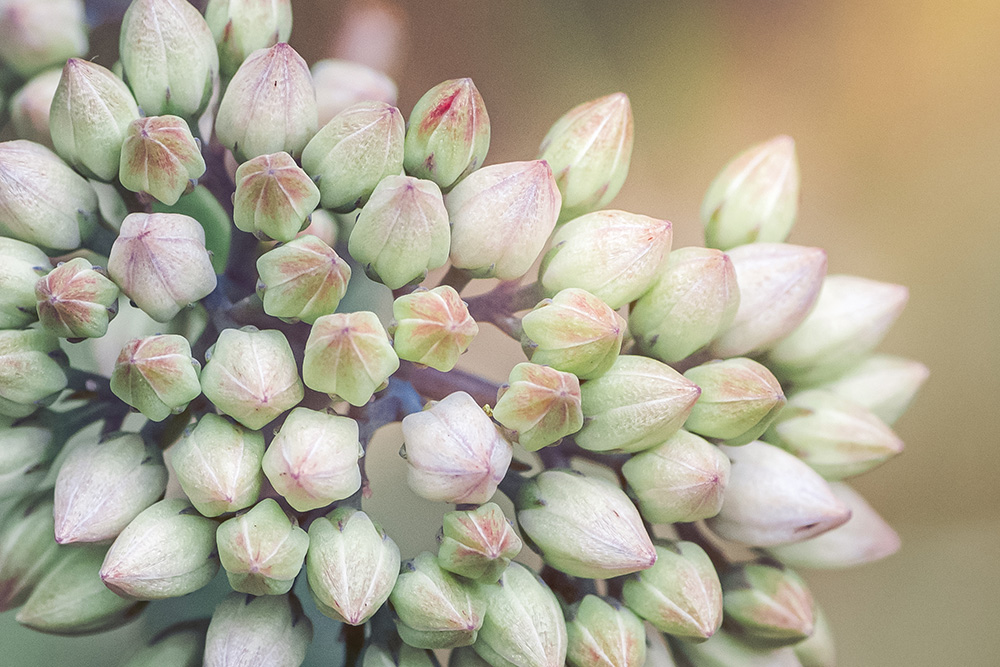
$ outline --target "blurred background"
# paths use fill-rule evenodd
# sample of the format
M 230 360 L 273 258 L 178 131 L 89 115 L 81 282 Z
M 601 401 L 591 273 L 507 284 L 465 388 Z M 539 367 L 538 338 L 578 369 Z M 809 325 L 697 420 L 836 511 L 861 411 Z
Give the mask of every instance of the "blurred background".
M 310 63 L 326 56 L 348 57 L 385 69 L 396 79 L 404 115 L 425 90 L 444 79 L 471 76 L 487 102 L 493 130 L 488 163 L 533 158 L 546 129 L 565 111 L 581 102 L 621 89 L 632 98 L 636 138 L 630 176 L 613 207 L 669 219 L 674 223 L 674 247 L 703 243 L 698 209 L 709 182 L 730 158 L 751 145 L 785 132 L 796 139 L 802 179 L 801 213 L 790 242 L 827 248 L 830 273 L 849 273 L 910 286 L 910 303 L 881 350 L 921 360 L 931 368 L 931 379 L 895 429 L 908 444 L 904 455 L 853 483 L 900 533 L 904 547 L 888 560 L 847 571 L 806 574 L 813 591 L 830 618 L 844 667 L 951 665 L 970 667 L 1000 665 L 1000 343 L 1000 120 L 1000 4 L 994 0 L 950 0 L 707 2 L 556 0 L 351 2 L 296 0 L 292 44 Z M 444 506 L 419 501 L 401 482 L 405 465 L 396 456 L 399 432 L 388 432 L 375 444 L 372 509 L 409 557 L 432 545 Z M 2 644 L 16 646 L 19 664 L 118 664 L 122 656 L 105 640 L 49 639 L 17 628 L 10 613 L 0 617 Z M 478 339 L 465 364 L 501 381 L 521 357 L 518 345 L 498 335 Z M 122 638 L 142 634 L 142 627 L 115 631 Z

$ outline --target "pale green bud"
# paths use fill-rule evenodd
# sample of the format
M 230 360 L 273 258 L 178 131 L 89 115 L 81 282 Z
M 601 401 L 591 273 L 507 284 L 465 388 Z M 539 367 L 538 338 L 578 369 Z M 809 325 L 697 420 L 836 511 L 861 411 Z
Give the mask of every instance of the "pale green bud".
M 479 586 L 486 600 L 486 611 L 479 638 L 473 646 L 474 650 L 493 667 L 563 667 L 567 656 L 567 633 L 565 620 L 556 597 L 548 587 L 535 573 L 515 561 L 504 573 L 498 585 Z
M 674 644 L 691 667 L 787 667 L 801 667 L 792 648 L 788 647 L 775 649 L 750 646 L 726 631 L 720 631 L 707 642 L 697 644 L 689 641 L 679 641 Z
M 454 392 L 441 401 L 431 404 L 424 411 L 407 415 L 402 421 L 404 445 L 400 452 L 408 466 L 408 486 L 418 495 L 429 500 L 459 504 L 468 503 L 486 503 L 495 494 L 498 484 L 506 475 L 512 456 L 513 448 L 475 400 L 466 392 Z
M 211 30 L 198 10 L 185 0 L 132 0 L 122 19 L 119 41 L 119 49 L 124 75 L 139 105 L 147 115 L 171 114 L 192 119 L 201 113 L 209 102 L 219 69 L 219 60 Z
M 290 0 L 210 0 L 205 7 L 205 19 L 218 46 L 219 62 L 223 76 L 231 77 L 250 53 L 258 49 L 271 47 L 278 42 L 287 42 L 292 29 L 292 9 Z
M 0 330 L 0 415 L 22 417 L 32 413 L 42 403 L 67 386 L 67 378 L 62 367 L 58 340 L 46 331 L 38 329 L 22 330 Z
M 879 560 L 896 552 L 900 546 L 900 537 L 858 493 L 844 483 L 832 483 L 830 487 L 835 497 L 850 509 L 851 517 L 846 523 L 823 534 L 797 543 L 770 547 L 768 551 L 781 561 L 792 567 L 818 569 L 837 569 L 851 567 Z
M 838 378 L 818 387 L 859 404 L 890 426 L 903 414 L 929 375 L 929 369 L 922 363 L 888 355 L 873 355 L 847 371 Z
M 368 311 L 348 313 L 325 315 L 315 321 L 306 343 L 303 370 L 304 381 L 310 389 L 338 396 L 355 406 L 363 406 L 399 367 L 399 360 L 389 341 L 387 333 L 376 315 Z
M 22 77 L 28 77 L 48 67 L 60 65 L 68 58 L 86 55 L 88 49 L 88 43 L 84 1 L 78 0 L 47 0 L 41 3 L 30 0 L 5 0 L 0 7 L 0 60 Z
M 106 333 L 109 323 L 118 312 L 119 287 L 109 279 L 104 271 L 95 267 L 85 258 L 77 257 L 61 264 L 35 283 L 34 293 L 39 321 L 44 328 L 59 337 L 72 339 L 87 338 L 100 338 Z
M 787 403 L 781 385 L 768 369 L 759 363 L 747 358 L 734 358 L 709 362 L 690 369 L 684 373 L 685 377 L 698 385 L 703 390 L 684 425 L 687 430 L 705 437 L 721 440 L 724 444 L 734 446 L 746 444 L 760 437 Z
M 0 613 L 22 605 L 56 558 L 58 548 L 53 539 L 53 505 L 50 495 L 45 492 L 26 497 L 9 509 L 0 523 Z
M 359 438 L 358 423 L 351 418 L 314 411 L 306 408 L 295 408 L 288 416 L 265 453 L 262 462 L 263 471 L 274 488 L 295 509 L 302 512 L 326 506 L 335 501 L 349 497 L 361 487 L 362 480 L 358 461 L 364 454 Z
M 44 145 L 51 150 L 52 142 L 49 127 L 49 115 L 51 106 L 61 75 L 61 68 L 54 68 L 42 72 L 34 76 L 11 97 L 9 104 L 10 119 L 17 136 Z
M 88 546 L 59 548 L 54 561 L 15 617 L 19 623 L 34 630 L 50 634 L 77 635 L 100 632 L 121 626 L 133 619 L 143 610 L 145 604 L 120 597 L 104 586 L 99 573 L 106 549 L 101 546 Z
M 759 562 L 742 563 L 727 570 L 721 579 L 724 598 L 724 611 L 728 622 L 732 622 L 747 639 L 763 646 L 783 646 L 793 644 L 808 638 L 814 631 L 814 607 L 813 598 L 804 581 L 797 574 L 774 561 L 764 560 Z
M 582 289 L 568 288 L 541 302 L 522 318 L 523 337 L 522 346 L 533 363 L 550 366 L 560 371 L 575 374 L 580 380 L 591 380 L 601 376 L 610 369 L 618 357 L 627 325 L 625 319 L 599 298 Z
M 210 517 L 247 508 L 257 502 L 263 479 L 261 464 L 265 448 L 263 434 L 247 429 L 220 416 L 211 413 L 203 415 L 194 428 L 186 432 L 179 442 L 170 450 L 170 461 L 180 486 L 197 510 L 205 516 Z
M 465 352 L 479 331 L 479 327 L 469 313 L 467 305 L 456 290 L 446 284 L 429 290 L 419 289 L 395 299 L 393 303 L 393 316 L 396 324 L 393 330 L 393 346 L 399 358 L 429 366 L 443 372 L 452 371 L 460 355 Z
M 118 176 L 121 150 L 129 124 L 141 116 L 130 89 L 109 70 L 94 63 L 71 57 L 66 63 L 50 108 L 50 130 L 53 146 L 59 155 L 84 175 L 104 181 L 111 181 Z
M 606 206 L 618 194 L 627 176 L 633 147 L 633 120 L 629 98 L 623 93 L 619 92 L 578 105 L 557 120 L 545 136 L 539 149 L 539 157 L 550 163 L 562 196 L 562 209 L 560 220 L 565 221 Z
M 200 364 L 191 356 L 190 343 L 182 335 L 162 334 L 129 341 L 123 348 L 117 359 L 111 378 L 111 389 L 122 401 L 139 411 L 151 421 L 162 421 L 172 414 L 183 412 L 189 402 L 201 394 L 199 375 Z
M 243 163 L 236 171 L 236 190 L 233 200 L 234 208 L 233 219 L 236 227 L 243 231 L 255 234 L 260 238 L 290 241 L 303 229 L 309 216 L 315 209 L 320 200 L 320 193 L 316 185 L 285 151 L 267 155 L 261 155 Z
M 449 512 L 443 517 L 443 528 L 438 554 L 438 563 L 444 568 L 456 574 L 487 583 L 495 583 L 522 548 L 522 542 L 499 506 L 494 503 L 488 503 L 475 509 Z
M 663 443 L 631 457 L 621 468 L 633 494 L 637 498 L 641 514 L 652 523 L 690 522 L 708 518 L 719 513 L 730 474 L 730 460 L 718 448 L 699 437 L 684 430 L 679 430 Z
M 801 324 L 789 335 L 777 343 L 768 353 L 768 364 L 782 379 L 799 384 L 813 384 L 833 379 L 844 371 L 857 363 L 881 341 L 906 304 L 908 293 L 907 287 L 845 275 L 832 275 L 825 279 L 813 309 Z
M 207 626 L 207 619 L 195 621 L 188 621 L 175 624 L 158 633 L 144 646 L 131 656 L 122 667 L 201 667 L 204 651 Z
M 398 650 L 376 644 L 369 644 L 365 649 L 362 655 L 360 665 L 362 667 L 438 667 L 439 664 L 430 650 L 415 648 L 400 642 Z
M 452 227 L 450 258 L 455 267 L 467 270 L 476 278 L 494 277 L 503 280 L 512 280 L 521 277 L 529 270 L 543 248 L 556 223 L 561 199 L 549 165 L 543 161 L 501 163 L 476 170 L 451 190 L 445 200 Z
M 284 151 L 297 158 L 317 130 L 317 114 L 314 90 L 307 64 L 288 43 L 280 42 L 269 48 L 259 49 L 248 56 L 231 80 L 221 100 L 216 120 L 216 132 L 221 143 L 232 151 L 240 162 L 259 156 Z
M 606 451 L 637 452 L 663 442 L 680 428 L 690 413 L 701 392 L 698 386 L 662 362 L 636 355 L 622 355 L 617 358 L 610 370 L 600 377 L 584 384 L 581 388 L 583 413 L 585 418 L 583 429 L 574 437 L 578 445 L 592 451 Z
M 833 635 L 827 619 L 818 606 L 814 606 L 814 630 L 810 637 L 795 645 L 792 648 L 802 667 L 837 667 L 836 652 Z
M 340 111 L 316 133 L 302 152 L 302 164 L 307 173 L 318 181 L 322 207 L 342 212 L 349 212 L 364 205 L 378 184 L 386 177 L 400 174 L 403 167 L 403 147 L 405 127 L 402 115 L 397 108 L 388 103 L 361 101 Z
M 269 315 L 287 320 L 301 320 L 311 324 L 321 316 L 333 313 L 346 293 L 351 275 L 350 266 L 326 243 L 318 237 L 306 234 L 272 249 L 262 255 L 257 261 L 257 268 L 260 279 L 257 290 L 262 293 L 264 311 Z
M 100 571 L 101 578 L 110 590 L 126 598 L 149 600 L 176 597 L 195 591 L 208 584 L 218 571 L 219 565 L 215 537 L 217 523 L 199 515 L 186 499 L 168 499 L 157 502 L 139 514 L 119 535 L 108 551 Z
M 567 622 L 568 645 L 567 662 L 574 667 L 643 667 L 646 657 L 646 632 L 642 621 L 619 601 L 588 594 L 571 610 L 572 619 Z
M 48 474 L 50 466 L 59 451 L 58 443 L 53 443 L 53 435 L 50 429 L 37 426 L 0 427 L 0 498 L 15 498 L 32 491 L 39 487 Z
M 119 179 L 124 187 L 130 191 L 147 193 L 167 205 L 173 205 L 188 190 L 192 180 L 200 177 L 206 172 L 206 165 L 198 143 L 193 136 L 186 121 L 178 116 L 165 115 L 140 118 L 129 124 L 122 148 L 119 172 Z
M 866 409 L 850 400 L 822 390 L 809 390 L 794 395 L 765 436 L 767 441 L 788 451 L 804 461 L 825 478 L 837 480 L 858 475 L 873 469 L 902 452 L 904 444 L 887 425 Z
M 396 84 L 384 73 L 360 63 L 336 59 L 324 59 L 313 64 L 311 70 L 316 92 L 320 128 L 325 125 L 340 112 L 360 102 L 369 101 L 382 102 L 389 105 L 395 105 L 398 92 Z
M 350 625 L 362 625 L 387 601 L 399 574 L 401 560 L 398 547 L 385 531 L 364 512 L 345 507 L 336 509 L 325 517 L 316 519 L 310 526 L 306 569 L 310 591 L 318 609 L 326 616 Z
M 793 138 L 781 135 L 750 148 L 732 160 L 715 179 L 710 186 L 701 207 L 701 217 L 705 228 L 706 246 L 724 250 L 749 243 L 762 242 L 780 243 L 786 239 L 796 219 L 799 196 L 799 172 Z
M 490 141 L 490 124 L 484 101 L 470 77 L 445 81 L 428 90 L 413 107 L 409 119 L 405 142 L 404 166 L 408 174 L 432 181 L 447 191 L 463 178 L 482 165 L 485 160 Z
M 482 659 L 472 646 L 461 647 L 451 650 L 447 667 L 491 667 L 491 664 Z
M 520 363 L 513 368 L 508 379 L 508 384 L 500 389 L 496 405 L 493 409 L 493 417 L 502 425 L 516 434 L 517 441 L 529 451 L 535 451 L 543 447 L 557 443 L 564 437 L 579 431 L 583 424 L 583 418 L 579 380 L 575 375 L 532 363 Z
M 313 635 L 313 626 L 295 595 L 253 597 L 245 594 L 231 593 L 215 609 L 208 627 L 203 667 L 252 667 L 264 665 L 271 667 L 299 667 L 303 662 Z
M 740 293 L 739 309 L 731 325 L 711 344 L 710 353 L 719 358 L 742 356 L 765 349 L 790 333 L 805 319 L 817 298 L 826 272 L 826 253 L 821 249 L 775 243 L 754 243 L 732 249 L 728 253 L 735 269 Z
M 68 250 L 80 247 L 82 237 L 88 234 L 96 222 L 98 205 L 97 196 L 88 182 L 67 165 L 52 151 L 36 143 L 18 140 L 0 143 L 0 234 L 13 237 L 42 247 Z
M 258 430 L 300 402 L 305 394 L 292 351 L 286 338 L 279 330 L 259 331 L 252 327 L 240 329 L 226 329 L 220 334 L 217 342 L 206 355 L 206 364 L 201 375 L 202 389 L 206 396 L 218 409 L 249 429 Z
M 459 578 L 440 567 L 432 553 L 425 552 L 402 563 L 400 572 L 389 598 L 397 615 L 396 625 L 402 640 L 413 647 L 436 649 L 470 645 L 476 640 L 486 609 L 486 600 L 481 589 L 466 580 Z
M 799 541 L 828 531 L 847 522 L 851 515 L 851 509 L 833 494 L 829 484 L 806 464 L 780 448 L 757 441 L 744 446 L 722 448 L 733 464 L 721 512 L 708 521 L 708 526 L 722 538 L 752 546 L 771 546 Z
M 636 301 L 629 312 L 629 329 L 644 353 L 669 363 L 684 359 L 703 347 L 731 325 L 741 300 L 734 267 L 728 255 L 717 250 L 695 247 L 685 247 L 671 252 L 663 269 L 649 290 Z
M 280 595 L 288 592 L 302 567 L 309 544 L 309 538 L 305 530 L 289 519 L 274 499 L 266 498 L 247 512 L 224 522 L 217 529 L 216 537 L 220 561 L 234 590 L 254 595 Z
M 608 481 L 570 470 L 548 470 L 540 473 L 522 487 L 515 501 L 518 523 L 524 536 L 532 542 L 547 564 L 572 576 L 603 579 L 647 569 L 656 562 L 656 554 L 638 511 L 622 490 Z
M 642 667 L 678 667 L 664 635 L 651 626 L 651 624 L 646 623 L 646 659 Z
M 35 286 L 51 267 L 48 256 L 35 246 L 15 239 L 0 237 L 0 329 L 14 329 L 26 326 L 37 320 L 37 313 L 33 307 Z
M 351 233 L 348 247 L 351 256 L 363 266 L 370 278 L 381 282 L 392 290 L 423 280 L 429 271 L 441 267 L 447 262 L 451 235 L 447 212 L 439 188 L 434 182 L 406 176 L 386 176 L 377 186 L 359 215 Z
M 198 221 L 186 215 L 167 213 L 132 213 L 124 219 L 118 236 L 111 249 L 108 264 L 109 274 L 125 294 L 142 310 L 159 322 L 167 322 L 185 307 L 205 297 L 215 289 L 217 280 L 205 243 L 205 230 Z
M 712 637 L 721 627 L 723 615 L 723 599 L 721 585 L 713 564 L 702 548 L 693 542 L 660 542 L 656 548 L 656 562 L 652 567 L 629 578 L 624 584 L 623 599 L 630 609 L 662 631 L 675 636 L 699 642 Z

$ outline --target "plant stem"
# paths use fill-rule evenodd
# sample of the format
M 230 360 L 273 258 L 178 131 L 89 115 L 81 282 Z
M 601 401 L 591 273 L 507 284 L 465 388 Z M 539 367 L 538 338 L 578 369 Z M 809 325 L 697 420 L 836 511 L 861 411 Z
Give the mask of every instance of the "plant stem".
M 472 275 L 467 272 L 452 265 L 441 280 L 439 286 L 444 285 L 448 285 L 452 287 L 459 293 L 465 288 L 472 279 Z
M 444 373 L 428 367 L 419 367 L 407 361 L 401 361 L 400 367 L 395 376 L 412 384 L 422 397 L 434 400 L 440 400 L 452 393 L 458 391 L 463 391 L 471 395 L 480 405 L 491 404 L 495 403 L 499 384 L 495 383 L 463 370 L 457 369 Z

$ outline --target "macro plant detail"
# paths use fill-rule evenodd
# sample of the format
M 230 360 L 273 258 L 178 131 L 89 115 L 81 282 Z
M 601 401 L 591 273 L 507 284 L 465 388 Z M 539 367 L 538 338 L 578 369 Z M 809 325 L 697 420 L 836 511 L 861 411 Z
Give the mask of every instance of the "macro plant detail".
M 635 130 L 629 97 L 621 92 L 574 104 L 520 161 L 489 164 L 489 103 L 470 78 L 446 80 L 427 91 L 407 114 L 395 106 L 396 85 L 382 73 L 342 60 L 307 64 L 293 48 L 290 0 L 209 0 L 201 10 L 184 0 L 133 0 L 121 20 L 119 64 L 90 62 L 83 0 L 44 3 L 0 2 L 0 95 L 14 137 L 0 144 L 0 505 L 0 609 L 37 632 L 76 636 L 117 628 L 223 578 L 231 591 L 128 652 L 128 665 L 299 665 L 332 621 L 344 665 L 636 666 L 834 665 L 833 635 L 801 571 L 855 566 L 885 557 L 900 547 L 896 533 L 848 483 L 903 451 L 892 428 L 928 376 L 924 364 L 874 351 L 907 303 L 907 288 L 856 276 L 829 275 L 823 249 L 787 243 L 798 212 L 800 177 L 793 139 L 779 136 L 739 153 L 707 187 L 701 214 L 707 247 L 673 248 L 673 222 L 611 207 L 629 172 Z M 454 506 L 441 514 L 438 552 L 404 553 L 365 503 L 373 494 L 412 494 Z M 461 358 L 488 324 L 519 343 L 524 357 L 506 360 L 502 386 L 463 369 Z M 378 429 L 397 422 L 409 491 L 378 487 L 369 481 L 368 453 Z

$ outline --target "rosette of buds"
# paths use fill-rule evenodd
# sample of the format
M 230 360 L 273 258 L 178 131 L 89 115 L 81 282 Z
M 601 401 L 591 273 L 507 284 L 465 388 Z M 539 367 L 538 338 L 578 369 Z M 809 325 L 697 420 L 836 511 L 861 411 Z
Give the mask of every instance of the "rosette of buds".
M 694 664 L 833 664 L 829 630 L 807 586 L 808 569 L 846 567 L 888 556 L 900 545 L 894 532 L 850 485 L 851 478 L 880 466 L 903 449 L 892 428 L 928 375 L 921 363 L 873 353 L 907 301 L 907 288 L 854 276 L 826 276 L 826 252 L 790 235 L 798 208 L 799 177 L 793 141 L 781 136 L 739 154 L 707 188 L 702 214 L 708 247 L 673 248 L 673 222 L 612 207 L 629 170 L 635 129 L 628 95 L 619 92 L 576 104 L 539 137 L 538 154 L 491 164 L 489 101 L 468 77 L 442 81 L 406 110 L 395 107 L 395 84 L 381 73 L 337 60 L 310 67 L 289 43 L 293 12 L 288 0 L 209 0 L 204 16 L 186 0 L 133 0 L 122 20 L 120 68 L 89 62 L 82 0 L 40 3 L 0 2 L 0 99 L 11 99 L 12 140 L 0 145 L 0 498 L 13 508 L 0 520 L 0 610 L 41 632 L 70 635 L 115 629 L 166 597 L 203 620 L 174 625 L 135 650 L 131 664 L 303 665 L 314 637 L 326 648 L 341 641 L 350 665 L 436 665 L 436 649 L 453 649 L 450 664 L 535 667 L 674 664 L 671 654 Z M 402 513 L 415 495 L 440 504 L 439 548 L 417 554 L 396 543 L 366 499 L 395 493 Z M 499 385 L 464 369 L 462 356 L 487 324 L 509 335 L 525 353 L 502 361 Z M 408 487 L 386 489 L 370 483 L 367 450 L 373 444 L 400 448 Z M 222 568 L 229 595 L 182 597 L 207 585 Z M 373 434 L 399 421 L 403 438 Z

